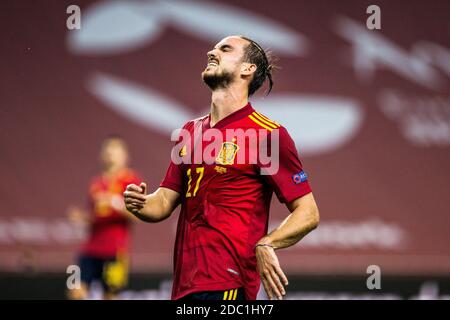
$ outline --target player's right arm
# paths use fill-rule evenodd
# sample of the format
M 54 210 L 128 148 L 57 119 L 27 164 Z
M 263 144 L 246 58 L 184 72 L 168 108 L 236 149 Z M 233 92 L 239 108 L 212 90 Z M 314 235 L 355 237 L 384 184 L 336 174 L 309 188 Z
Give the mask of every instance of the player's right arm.
M 169 217 L 178 204 L 179 204 L 180 194 L 177 192 L 168 188 L 161 187 L 151 194 L 146 194 L 146 184 L 141 182 L 140 186 L 133 184 L 128 185 L 124 194 L 125 205 L 127 210 L 143 221 L 154 223 L 159 222 Z
M 128 211 L 141 220 L 153 223 L 159 222 L 169 217 L 173 211 L 181 201 L 181 195 L 183 192 L 183 173 L 181 164 L 176 164 L 171 160 L 165 176 L 158 189 L 154 192 L 150 194 L 146 194 L 146 184 L 141 182 L 139 186 L 132 184 L 128 185 L 124 194 L 125 205 Z M 194 125 L 194 121 L 189 121 L 183 126 L 183 130 L 180 134 L 175 145 L 176 146 L 181 143 L 186 139 L 190 139 L 190 135 L 186 131 Z M 176 154 L 180 154 L 173 150 L 172 150 Z

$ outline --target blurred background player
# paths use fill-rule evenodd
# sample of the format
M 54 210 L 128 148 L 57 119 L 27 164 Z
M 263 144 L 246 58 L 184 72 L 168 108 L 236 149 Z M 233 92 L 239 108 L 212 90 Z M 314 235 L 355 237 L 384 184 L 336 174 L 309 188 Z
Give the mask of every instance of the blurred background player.
M 89 213 L 77 207 L 70 207 L 68 213 L 71 221 L 88 229 L 88 238 L 82 247 L 78 260 L 78 265 L 81 270 L 81 285 L 79 289 L 68 290 L 68 299 L 84 299 L 88 298 L 89 289 L 94 280 L 102 283 L 104 299 L 114 299 L 118 292 L 126 286 L 128 278 L 128 257 L 130 237 L 130 220 L 134 218 L 126 209 L 123 203 L 123 192 L 128 184 L 140 181 L 134 171 L 128 168 L 129 155 L 126 143 L 120 136 L 110 136 L 103 141 L 100 156 L 102 172 L 92 180 L 89 189 Z

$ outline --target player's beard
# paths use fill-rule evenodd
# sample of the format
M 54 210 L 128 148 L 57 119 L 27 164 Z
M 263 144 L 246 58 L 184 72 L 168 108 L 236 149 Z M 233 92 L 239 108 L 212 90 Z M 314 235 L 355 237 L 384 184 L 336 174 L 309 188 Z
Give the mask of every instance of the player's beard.
M 228 72 L 224 70 L 225 71 L 223 71 L 219 73 L 215 72 L 216 73 L 207 73 L 205 70 L 202 74 L 202 78 L 205 83 L 210 87 L 210 89 L 214 91 L 215 89 L 222 88 L 226 88 L 233 80 L 233 74 Z

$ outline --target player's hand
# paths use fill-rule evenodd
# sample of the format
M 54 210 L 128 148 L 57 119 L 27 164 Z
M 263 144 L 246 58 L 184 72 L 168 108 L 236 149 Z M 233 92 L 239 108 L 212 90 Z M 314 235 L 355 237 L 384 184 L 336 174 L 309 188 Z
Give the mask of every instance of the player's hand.
M 123 193 L 124 197 L 125 207 L 126 205 L 127 210 L 134 214 L 139 213 L 141 209 L 145 206 L 146 198 L 146 190 L 147 188 L 146 184 L 142 182 L 139 186 L 135 185 L 136 184 L 131 184 L 127 186 L 125 192 Z
M 280 266 L 279 261 L 273 248 L 269 246 L 257 246 L 255 249 L 256 254 L 258 271 L 261 277 L 262 282 L 265 290 L 270 300 L 278 298 L 280 301 L 285 294 L 285 290 L 283 286 L 288 285 L 288 281 Z

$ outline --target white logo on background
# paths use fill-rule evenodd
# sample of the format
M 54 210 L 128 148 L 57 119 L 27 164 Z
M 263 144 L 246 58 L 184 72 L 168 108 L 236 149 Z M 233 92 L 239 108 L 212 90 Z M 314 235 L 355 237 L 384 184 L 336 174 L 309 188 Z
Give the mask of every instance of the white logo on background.
M 450 97 L 434 95 L 433 96 L 413 95 L 395 90 L 390 90 L 384 89 L 378 96 L 378 105 L 383 114 L 390 120 L 398 124 L 399 131 L 408 142 L 415 146 L 431 146 L 446 147 L 450 146 Z
M 244 34 L 258 42 L 263 46 L 285 55 L 300 56 L 305 55 L 309 49 L 309 41 L 301 34 L 277 21 L 237 7 L 208 1 L 194 1 L 190 0 L 180 1 L 135 1 L 129 0 L 127 1 L 102 1 L 93 5 L 84 11 L 83 20 L 83 29 L 79 32 L 68 35 L 68 47 L 74 53 L 91 55 L 96 54 L 108 55 L 122 53 L 140 48 L 156 40 L 169 25 L 198 38 L 209 41 L 215 41 L 231 34 Z
M 428 61 L 422 58 L 428 53 L 428 48 L 422 48 L 420 56 L 415 52 L 408 52 L 380 34 L 369 31 L 362 25 L 347 17 L 341 16 L 336 20 L 335 25 L 338 35 L 349 41 L 353 46 L 353 64 L 357 77 L 361 80 L 367 82 L 373 79 L 376 70 L 384 68 L 396 73 L 406 79 L 429 89 L 439 89 L 443 88 L 443 80 L 436 69 L 433 67 L 432 62 L 439 61 L 442 65 L 445 59 L 445 68 L 450 70 L 450 61 L 448 57 L 436 57 L 436 51 L 432 57 L 436 60 Z
M 403 250 L 408 247 L 408 242 L 409 236 L 407 230 L 403 228 L 400 224 L 388 222 L 373 218 L 374 219 L 359 221 L 347 221 L 343 220 L 331 221 L 324 221 L 318 229 L 304 238 L 301 246 L 294 246 L 285 250 L 301 250 L 305 248 L 332 248 L 333 250 L 366 249 L 375 248 L 386 251 L 396 251 Z M 274 220 L 269 224 L 269 229 L 275 229 L 282 221 Z

